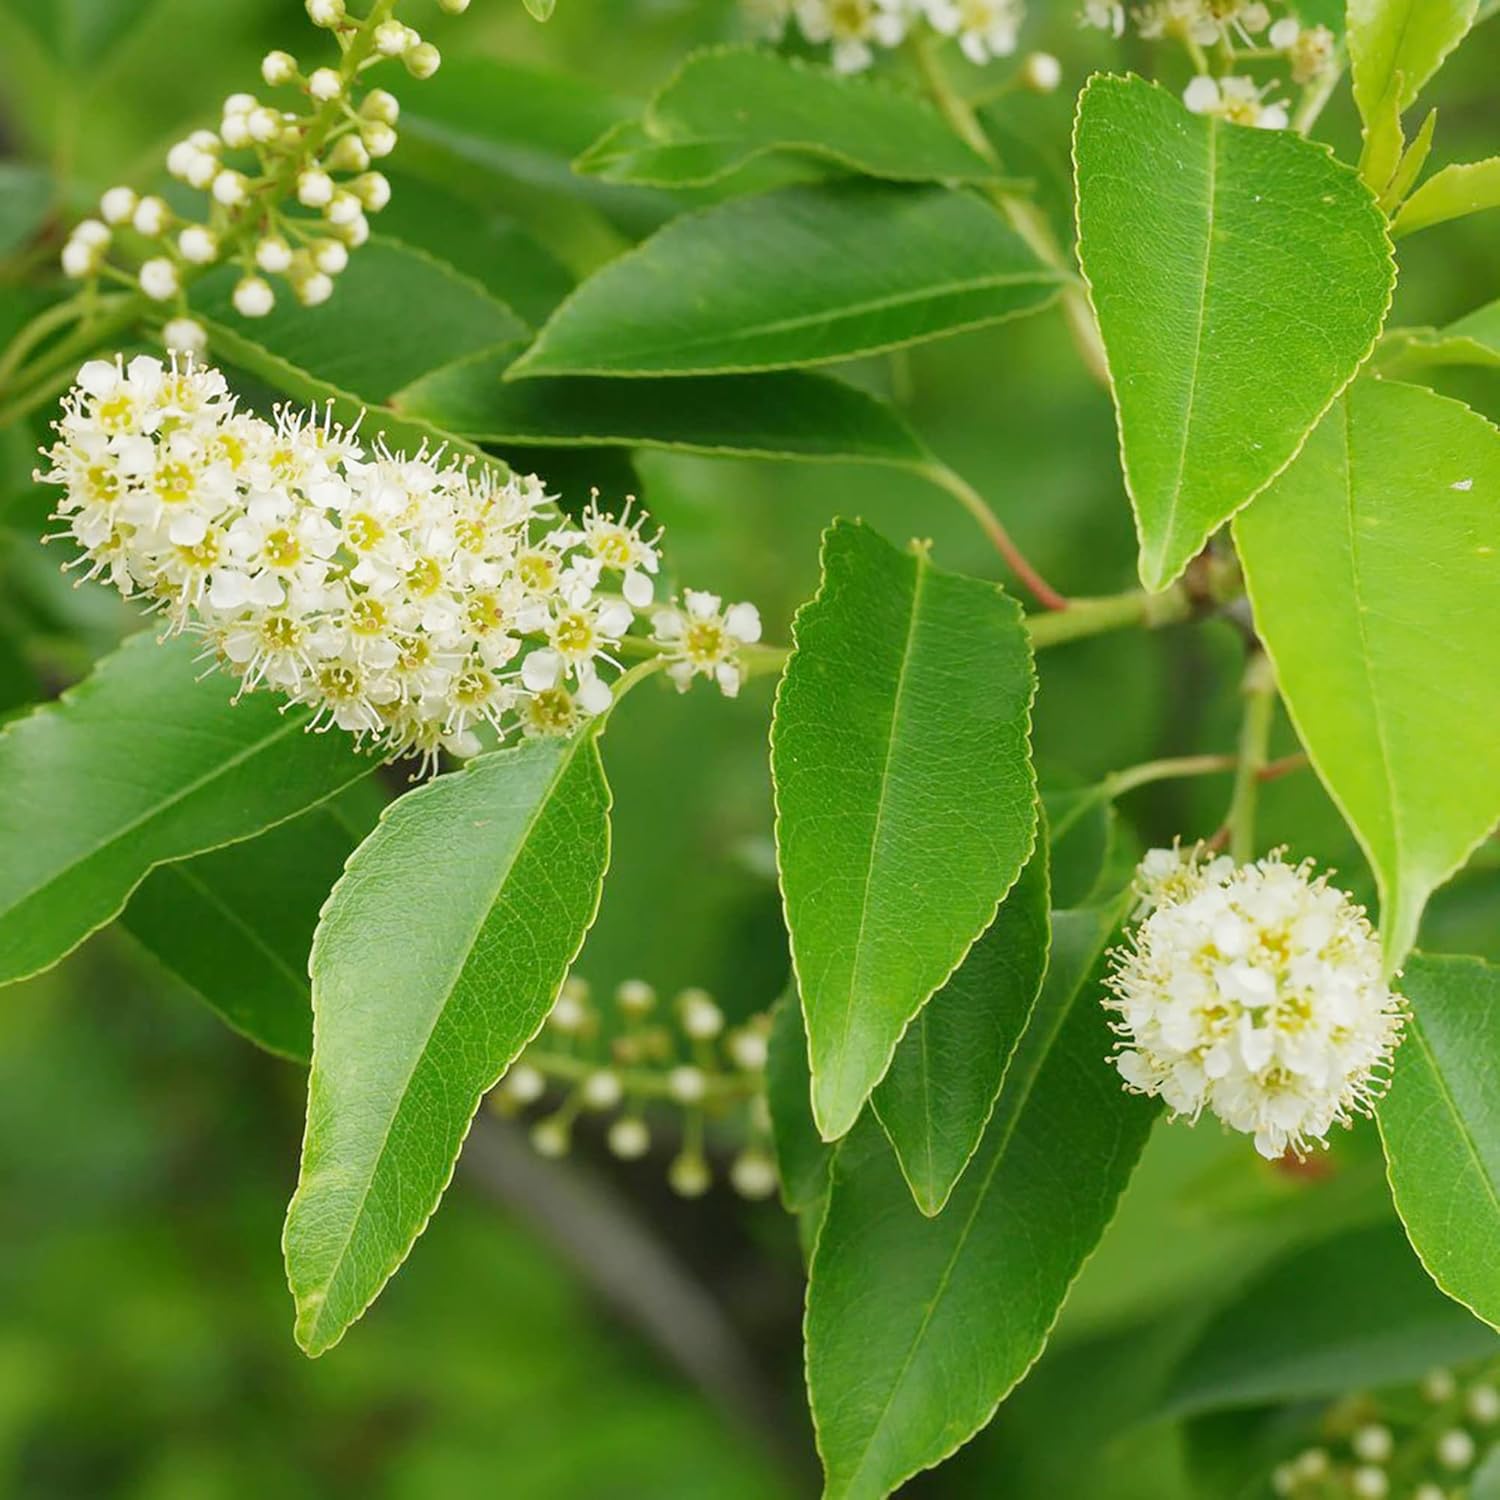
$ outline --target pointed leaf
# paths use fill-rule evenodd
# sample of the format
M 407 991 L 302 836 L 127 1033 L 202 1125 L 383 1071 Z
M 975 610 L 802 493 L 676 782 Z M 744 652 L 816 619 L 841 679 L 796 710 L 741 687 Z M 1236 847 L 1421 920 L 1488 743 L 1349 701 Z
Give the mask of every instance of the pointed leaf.
M 806 1332 L 810 1398 L 831 1498 L 874 1500 L 949 1455 L 983 1426 L 1039 1355 L 1074 1278 L 1102 1235 L 1144 1144 L 1155 1112 L 1152 1102 L 1125 1092 L 1107 1061 L 1111 1039 L 1101 999 L 1103 950 L 1119 911 L 1112 909 L 1055 913 L 1053 962 L 980 1148 L 940 1217 L 928 1219 L 916 1209 L 878 1126 L 864 1119 L 836 1154 L 829 1205 L 810 1272 Z
M 1416 378 L 1430 368 L 1454 365 L 1493 369 L 1500 368 L 1500 299 L 1477 309 L 1442 329 L 1416 328 L 1393 330 L 1383 338 L 1372 365 L 1384 376 L 1406 380 Z
M 1393 1196 L 1415 1250 L 1439 1287 L 1493 1326 L 1500 1327 L 1500 1267 L 1495 1252 L 1500 1240 L 1500 1079 L 1493 1062 L 1500 1053 L 1500 968 L 1469 957 L 1417 956 L 1405 968 L 1401 986 L 1411 1008 L 1389 1091 L 1379 1105 L 1379 1120 L 1386 1149 Z
M 1397 237 L 1456 218 L 1500 206 L 1500 156 L 1479 162 L 1451 165 L 1440 170 L 1420 186 L 1403 204 L 1392 225 L 1392 233 Z
M 799 186 L 725 203 L 675 220 L 638 248 L 607 264 L 563 302 L 531 348 L 511 369 L 511 377 L 560 374 L 655 375 L 749 371 L 818 364 L 896 347 L 1035 311 L 1055 299 L 1061 274 L 1043 265 L 995 209 L 963 191 L 853 181 L 816 187 Z
M 941 1212 L 981 1139 L 1046 973 L 1050 937 L 1047 841 L 1038 836 L 1035 850 L 987 931 L 976 942 L 959 968 L 912 1021 L 872 1102 L 919 1208 L 929 1216 Z
M 1384 318 L 1394 282 L 1394 265 L 1382 215 L 1368 189 L 1324 148 L 1288 131 L 1255 130 L 1188 113 L 1166 90 L 1136 78 L 1100 77 L 1091 82 L 1080 100 L 1075 141 L 1080 258 L 1105 343 L 1117 407 L 1123 464 L 1141 542 L 1140 577 L 1156 590 L 1176 577 L 1216 529 L 1274 478 L 1370 352 Z
M 297 1304 L 296 1341 L 313 1356 L 332 1346 L 372 1302 L 426 1225 L 451 1177 L 456 1156 L 481 1098 L 541 1027 L 596 912 L 609 851 L 609 797 L 594 733 L 538 740 L 486 755 L 394 802 L 354 855 L 322 914 L 312 953 L 314 1045 L 301 1176 L 287 1215 L 284 1244 L 289 1281 Z
M 1412 946 L 1425 902 L 1500 820 L 1500 432 L 1465 406 L 1418 387 L 1367 379 L 1351 389 L 1315 432 L 1295 465 L 1237 521 L 1235 531 L 1259 631 L 1275 664 L 1281 692 L 1313 764 L 1365 850 L 1378 881 L 1386 962 L 1394 969 Z
M 806 1035 L 795 990 L 781 997 L 774 1010 L 766 1073 L 766 1089 L 783 1203 L 791 1213 L 799 1213 L 815 1205 L 826 1194 L 831 1148 L 819 1136 L 812 1121 Z
M 860 523 L 837 522 L 824 537 L 821 591 L 796 617 L 793 650 L 778 692 L 772 734 L 778 857 L 793 959 L 809 1036 L 815 1119 L 825 1140 L 845 1134 L 882 1076 L 909 1021 L 951 974 L 986 927 L 1032 851 L 1037 815 L 1028 740 L 1035 673 L 1019 609 L 996 585 L 938 571 L 919 547 L 902 554 Z
M 1388 91 L 1394 94 L 1398 111 L 1404 111 L 1470 29 L 1477 10 L 1478 0 L 1348 0 L 1347 33 L 1355 101 L 1367 126 L 1374 120 Z
M 305 734 L 310 709 L 285 707 L 274 694 L 254 693 L 233 704 L 234 685 L 223 675 L 202 676 L 198 642 L 183 637 L 160 646 L 150 630 L 132 638 L 61 699 L 7 725 L 0 738 L 0 909 L 0 985 L 48 968 L 121 911 L 131 893 L 155 866 L 250 837 L 320 802 L 369 772 L 371 764 L 342 733 Z

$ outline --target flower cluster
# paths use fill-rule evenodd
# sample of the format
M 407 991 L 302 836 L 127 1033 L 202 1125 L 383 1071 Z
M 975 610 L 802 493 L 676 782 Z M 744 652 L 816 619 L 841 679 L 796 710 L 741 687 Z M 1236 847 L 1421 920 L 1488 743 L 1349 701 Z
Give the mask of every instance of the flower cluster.
M 1276 97 L 1280 80 L 1264 82 L 1234 70 L 1247 58 L 1281 63 L 1290 82 L 1304 89 L 1329 76 L 1335 64 L 1336 38 L 1326 26 L 1305 26 L 1295 15 L 1276 16 L 1266 0 L 1153 0 L 1132 9 L 1128 15 L 1142 39 L 1173 41 L 1185 48 L 1196 71 L 1184 91 L 1184 103 L 1192 112 L 1258 128 L 1285 129 L 1292 118 L 1286 100 Z M 1117 0 L 1085 0 L 1080 19 L 1083 24 L 1121 37 L 1127 25 L 1127 8 Z
M 78 223 L 61 251 L 64 274 L 83 281 L 103 276 L 135 286 L 151 300 L 177 308 L 162 332 L 168 348 L 201 353 L 206 343 L 203 328 L 188 314 L 184 289 L 191 278 L 215 263 L 236 261 L 243 271 L 231 298 L 240 315 L 252 318 L 270 313 L 276 295 L 269 277 L 283 278 L 300 304 L 313 307 L 329 298 L 336 277 L 371 233 L 367 215 L 387 206 L 390 183 L 371 163 L 389 155 L 397 143 L 398 100 L 383 87 L 360 93 L 364 73 L 385 60 L 399 60 L 417 80 L 433 76 L 442 61 L 437 49 L 392 15 L 393 3 L 378 4 L 363 21 L 348 16 L 344 0 L 305 0 L 311 21 L 334 35 L 340 50 L 338 65 L 303 69 L 290 53 L 274 50 L 263 59 L 261 74 L 267 87 L 301 95 L 292 109 L 240 92 L 226 98 L 218 130 L 198 129 L 169 149 L 165 165 L 172 178 L 207 195 L 201 219 L 179 217 L 159 195 L 141 196 L 126 184 L 109 188 L 101 198 L 98 216 Z M 461 13 L 470 0 L 441 0 L 445 11 Z M 111 248 L 121 253 L 121 266 L 109 262 Z
M 647 1111 L 674 1111 L 680 1118 L 676 1151 L 667 1168 L 668 1182 L 681 1197 L 699 1197 L 713 1182 L 705 1135 L 709 1124 L 735 1142 L 727 1178 L 739 1195 L 756 1200 L 773 1194 L 777 1184 L 763 1084 L 770 1025 L 764 1014 L 730 1030 L 715 1000 L 702 989 L 683 990 L 661 1016 L 656 991 L 643 981 L 631 980 L 617 987 L 609 1013 L 595 1006 L 588 984 L 575 977 L 567 981 L 542 1033 L 507 1072 L 494 1097 L 494 1108 L 509 1116 L 554 1095 L 555 1107 L 531 1126 L 532 1145 L 542 1154 L 554 1158 L 568 1152 L 580 1116 L 615 1115 L 604 1136 L 609 1152 L 623 1160 L 641 1159 L 651 1151 L 653 1139 Z
M 1417 1392 L 1406 1390 L 1377 1394 L 1358 1393 L 1341 1399 L 1322 1412 L 1317 1442 L 1276 1466 L 1270 1478 L 1273 1492 L 1290 1500 L 1406 1500 L 1456 1500 L 1467 1493 L 1476 1468 L 1492 1448 L 1500 1411 L 1500 1391 L 1495 1384 L 1497 1371 L 1492 1367 L 1458 1376 L 1446 1369 L 1434 1369 L 1424 1378 Z
M 832 65 L 839 72 L 858 72 L 873 64 L 878 50 L 898 47 L 917 28 L 924 27 L 942 37 L 955 39 L 966 57 L 978 66 L 1016 53 L 1025 16 L 1024 0 L 753 0 L 758 26 L 772 40 L 779 40 L 792 20 L 804 39 L 815 46 L 829 46 Z M 1020 74 L 1021 85 L 1039 92 L 1050 92 L 1060 83 L 1061 71 L 1056 59 L 1045 53 L 1028 56 Z
M 1161 1096 L 1174 1112 L 1196 1118 L 1206 1106 L 1231 1128 L 1253 1134 L 1257 1151 L 1270 1158 L 1304 1150 L 1354 1113 L 1366 1113 L 1378 1091 L 1378 1078 L 1400 1038 L 1402 1004 L 1383 981 L 1380 946 L 1361 908 L 1307 865 L 1288 866 L 1278 854 L 1241 867 L 1222 857 L 1210 859 L 1199 849 L 1154 851 L 1143 861 L 1138 882 L 1141 918 L 1130 943 L 1115 952 L 1107 1008 L 1118 1014 L 1116 1067 L 1131 1090 Z
M 565 733 L 610 706 L 616 649 L 641 615 L 653 608 L 659 535 L 644 535 L 645 516 L 610 518 L 591 503 L 577 524 L 560 519 L 536 477 L 498 481 L 484 465 L 444 460 L 442 452 L 391 453 L 379 439 L 368 447 L 324 413 L 280 410 L 274 424 L 238 410 L 219 372 L 174 358 L 170 367 L 144 356 L 86 363 L 64 406 L 42 480 L 64 487 L 57 515 L 84 553 L 88 576 L 106 575 L 123 594 L 144 594 L 164 613 L 170 630 L 192 630 L 248 690 L 264 686 L 314 708 L 314 724 L 334 723 L 387 754 L 474 754 L 483 723 L 502 733 Z M 729 694 L 739 686 L 737 642 L 759 631 L 754 608 L 742 605 L 698 622 L 719 631 L 714 643 L 697 643 L 692 624 L 661 651 L 677 671 L 711 673 Z

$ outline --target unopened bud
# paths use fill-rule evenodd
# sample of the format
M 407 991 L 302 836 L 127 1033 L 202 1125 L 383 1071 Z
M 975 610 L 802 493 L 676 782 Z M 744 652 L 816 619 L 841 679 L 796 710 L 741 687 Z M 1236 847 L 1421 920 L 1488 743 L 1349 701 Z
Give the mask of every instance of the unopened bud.
M 405 55 L 403 60 L 410 75 L 420 81 L 431 77 L 440 69 L 442 58 L 438 48 L 431 44 L 425 42 L 410 49 Z
M 683 1154 L 673 1160 L 668 1169 L 668 1180 L 671 1187 L 679 1196 L 690 1198 L 698 1197 L 705 1193 L 711 1184 L 711 1175 L 706 1162 L 700 1154 Z
M 276 50 L 266 54 L 261 65 L 261 73 L 264 80 L 269 86 L 278 87 L 290 83 L 297 74 L 297 61 L 288 51 Z
M 644 1156 L 650 1148 L 650 1134 L 645 1122 L 637 1117 L 624 1117 L 613 1122 L 607 1134 L 607 1145 L 612 1154 L 623 1160 L 635 1160 Z

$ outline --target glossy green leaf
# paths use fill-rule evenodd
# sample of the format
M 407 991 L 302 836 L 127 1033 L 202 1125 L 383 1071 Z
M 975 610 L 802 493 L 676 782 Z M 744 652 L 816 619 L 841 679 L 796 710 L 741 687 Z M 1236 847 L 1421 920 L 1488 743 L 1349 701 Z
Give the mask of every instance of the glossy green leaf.
M 784 995 L 774 1009 L 766 1072 L 766 1089 L 783 1204 L 796 1214 L 815 1206 L 826 1194 L 832 1149 L 819 1137 L 812 1118 L 806 1034 L 795 990 Z
M 1107 1061 L 1111 1037 L 1101 1005 L 1103 954 L 1119 906 L 1055 914 L 1052 965 L 978 1152 L 941 1215 L 928 1219 L 916 1209 L 881 1131 L 866 1118 L 836 1153 L 830 1202 L 810 1271 L 806 1332 L 810 1397 L 830 1498 L 874 1500 L 950 1454 L 981 1428 L 1039 1355 L 1073 1280 L 1105 1229 L 1149 1132 L 1156 1106 L 1125 1091 Z
M 233 684 L 224 675 L 203 675 L 198 641 L 181 638 L 160 646 L 150 630 L 134 637 L 59 700 L 7 725 L 0 738 L 0 930 L 0 985 L 48 968 L 121 910 L 130 894 L 155 866 L 250 837 L 320 802 L 369 771 L 371 763 L 344 734 L 307 734 L 308 708 L 287 710 L 275 695 L 255 692 L 232 704 Z
M 313 1356 L 331 1347 L 377 1296 L 437 1207 L 480 1099 L 542 1025 L 596 912 L 609 852 L 609 796 L 593 730 L 567 738 L 543 738 L 487 755 L 397 800 L 353 857 L 323 912 L 312 950 L 314 1045 L 301 1173 L 283 1234 L 287 1271 L 297 1308 L 295 1338 Z
M 843 1136 L 886 1071 L 907 1025 L 985 931 L 1032 851 L 1037 817 L 1028 739 L 1035 672 L 1019 609 L 995 584 L 938 571 L 920 546 L 901 553 L 863 524 L 839 522 L 824 535 L 821 590 L 794 621 L 794 648 L 778 691 L 772 733 L 778 859 L 793 959 L 810 1041 L 814 1117 L 825 1140 Z
M 585 377 L 505 383 L 503 379 L 516 350 L 499 350 L 436 371 L 395 396 L 398 411 L 486 444 L 531 446 L 627 445 L 720 455 L 874 462 L 916 467 L 930 461 L 922 445 L 892 406 L 837 378 L 804 372 L 677 379 L 667 401 L 659 384 Z
M 1046 972 L 1050 935 L 1047 842 L 1039 836 L 1031 857 L 986 932 L 976 941 L 961 965 L 912 1021 L 872 1102 L 919 1208 L 930 1216 L 942 1211 L 954 1187 L 978 1147 Z
M 711 183 L 768 153 L 795 155 L 848 171 L 898 181 L 965 181 L 997 177 L 996 167 L 959 139 L 935 109 L 917 96 L 866 76 L 842 74 L 762 49 L 718 48 L 693 54 L 651 102 L 641 122 L 608 133 L 577 160 L 577 170 L 613 181 L 672 187 Z
M 1424 1273 L 1396 1224 L 1383 1223 L 1346 1232 L 1287 1256 L 1253 1278 L 1208 1323 L 1171 1378 L 1162 1404 L 1163 1413 L 1177 1416 L 1200 1411 L 1344 1396 L 1354 1391 L 1415 1381 L 1433 1367 L 1496 1354 L 1495 1332 L 1439 1292 Z
M 441 365 L 525 335 L 526 326 L 483 286 L 423 251 L 377 236 L 350 258 L 348 269 L 339 277 L 334 295 L 318 308 L 303 308 L 290 296 L 282 296 L 269 316 L 248 322 L 233 310 L 230 295 L 240 272 L 213 273 L 193 299 L 210 319 L 237 331 L 295 367 L 371 403 L 383 403 L 395 391 Z
M 253 839 L 158 868 L 137 888 L 119 922 L 136 940 L 237 1031 L 271 1052 L 305 1064 L 311 1055 L 312 1017 L 308 960 L 319 911 L 367 827 L 335 798 Z
M 1391 968 L 1410 950 L 1426 900 L 1500 821 L 1500 432 L 1468 408 L 1419 387 L 1366 379 L 1352 388 L 1315 432 L 1297 461 L 1236 523 L 1235 532 L 1260 633 L 1275 664 L 1281 692 L 1313 764 L 1365 850 L 1380 887 L 1384 949 Z
M 1373 121 L 1387 92 L 1394 95 L 1399 112 L 1405 110 L 1466 34 L 1475 17 L 1478 0 L 1348 0 L 1347 35 L 1355 101 L 1367 126 Z
M 823 186 L 799 186 L 729 202 L 674 220 L 640 247 L 607 264 L 566 299 L 509 375 L 657 375 L 749 371 L 823 363 L 892 348 L 1035 311 L 1057 296 L 1060 274 L 1042 264 L 996 210 L 964 191 L 853 181 Z
M 1455 164 L 1442 169 L 1418 187 L 1404 203 L 1392 224 L 1392 233 L 1398 237 L 1449 220 L 1500 206 L 1500 156 L 1475 163 Z
M 1378 1107 L 1395 1203 L 1419 1257 L 1439 1286 L 1491 1325 L 1500 1326 L 1500 1265 L 1495 1252 L 1500 1240 L 1500 1080 L 1494 1061 L 1500 1054 L 1500 969 L 1473 957 L 1416 956 L 1406 965 L 1400 985 L 1411 1007 L 1388 1093 Z
M 1382 215 L 1368 189 L 1324 148 L 1291 132 L 1247 129 L 1189 113 L 1165 89 L 1135 78 L 1101 77 L 1091 82 L 1080 100 L 1075 140 L 1081 260 L 1107 351 L 1118 415 L 1123 466 L 1140 536 L 1140 577 L 1156 590 L 1175 578 L 1220 525 L 1264 488 L 1286 464 L 1373 347 L 1388 305 L 1396 274 Z

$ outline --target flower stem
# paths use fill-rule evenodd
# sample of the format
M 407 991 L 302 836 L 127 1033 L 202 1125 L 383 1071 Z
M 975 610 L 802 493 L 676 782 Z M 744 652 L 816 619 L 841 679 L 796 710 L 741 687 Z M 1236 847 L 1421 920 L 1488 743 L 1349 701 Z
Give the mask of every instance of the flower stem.
M 1236 776 L 1227 823 L 1230 855 L 1241 864 L 1253 858 L 1255 850 L 1255 822 L 1259 788 L 1268 764 L 1269 741 L 1274 721 L 1277 693 L 1274 674 L 1269 657 L 1256 647 L 1247 661 L 1242 688 L 1244 707 L 1237 760 Z
M 1193 611 L 1193 601 L 1186 587 L 1179 582 L 1160 594 L 1137 591 L 1095 598 L 1073 598 L 1068 601 L 1066 609 L 1027 616 L 1026 625 L 1034 649 L 1043 649 L 1077 639 L 1134 627 L 1152 629 L 1189 619 Z
M 524 1062 L 553 1081 L 569 1084 L 579 1083 L 597 1071 L 608 1070 L 618 1077 L 626 1096 L 642 1100 L 669 1100 L 673 1098 L 669 1068 L 657 1069 L 620 1067 L 606 1061 L 551 1052 L 528 1050 L 523 1057 Z M 761 1090 L 759 1075 L 729 1074 L 722 1076 L 709 1075 L 704 1078 L 705 1101 L 717 1104 L 750 1098 Z

